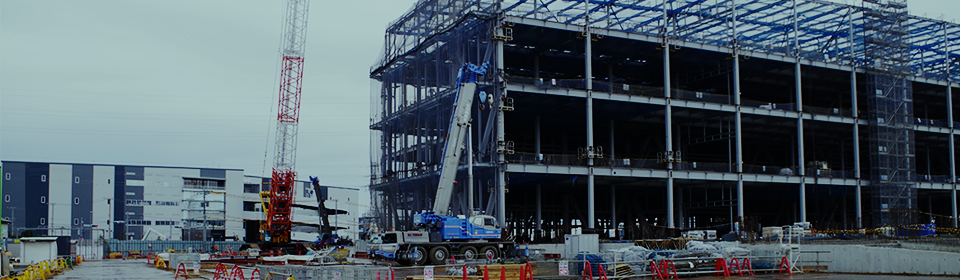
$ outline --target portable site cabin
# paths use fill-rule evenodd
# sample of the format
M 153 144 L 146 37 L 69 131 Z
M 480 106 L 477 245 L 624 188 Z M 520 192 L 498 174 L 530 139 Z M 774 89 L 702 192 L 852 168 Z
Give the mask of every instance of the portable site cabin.
M 20 239 L 21 244 L 20 249 L 21 263 L 29 264 L 42 262 L 43 261 L 56 259 L 58 255 L 57 237 L 29 237 Z

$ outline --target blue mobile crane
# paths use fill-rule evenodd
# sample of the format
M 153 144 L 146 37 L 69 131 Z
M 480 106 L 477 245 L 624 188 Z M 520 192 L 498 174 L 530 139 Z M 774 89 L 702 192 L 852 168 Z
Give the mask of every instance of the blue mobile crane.
M 485 63 L 480 66 L 469 63 L 461 67 L 458 82 L 458 87 L 454 103 L 454 113 L 451 118 L 441 163 L 441 171 L 437 192 L 432 211 L 427 211 L 414 215 L 414 224 L 421 230 L 417 231 L 395 231 L 378 234 L 372 237 L 369 253 L 372 257 L 392 260 L 405 265 L 423 265 L 428 262 L 439 265 L 445 263 L 453 254 L 468 261 L 480 258 L 495 259 L 514 255 L 516 246 L 514 242 L 502 239 L 502 231 L 495 218 L 487 215 L 457 216 L 448 215 L 457 170 L 464 147 L 464 141 L 470 126 L 471 110 L 477 87 L 477 77 L 485 74 L 489 63 Z

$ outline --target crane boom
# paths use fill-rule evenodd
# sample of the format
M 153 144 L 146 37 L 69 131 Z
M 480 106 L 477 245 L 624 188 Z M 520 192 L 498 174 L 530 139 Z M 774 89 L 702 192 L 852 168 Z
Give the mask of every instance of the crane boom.
M 320 225 L 320 240 L 326 240 L 332 233 L 332 228 L 330 225 L 328 217 L 330 211 L 325 207 L 326 193 L 323 188 L 319 183 L 319 178 L 311 176 L 310 177 L 315 194 L 318 203 L 318 207 L 317 207 Z
M 275 153 L 271 184 L 268 216 L 267 217 L 268 229 L 272 242 L 283 243 L 290 241 L 291 229 L 291 209 L 295 190 L 293 186 L 296 179 L 295 165 L 300 101 L 302 85 L 304 53 L 309 0 L 288 0 L 283 26 L 283 33 L 282 66 L 279 91 L 279 106 L 277 118 L 277 127 Z
M 459 78 L 457 95 L 454 102 L 454 110 L 447 133 L 443 157 L 441 163 L 441 171 L 433 212 L 439 215 L 447 215 L 452 194 L 454 182 L 463 148 L 465 137 L 470 128 L 472 104 L 477 86 L 477 76 L 485 74 L 488 63 L 478 66 L 469 63 L 461 68 Z

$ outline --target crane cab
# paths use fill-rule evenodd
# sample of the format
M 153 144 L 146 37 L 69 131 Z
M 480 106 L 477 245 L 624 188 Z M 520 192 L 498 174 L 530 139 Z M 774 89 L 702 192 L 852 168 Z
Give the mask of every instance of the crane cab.
M 483 215 L 473 215 L 469 220 L 472 225 L 488 230 L 496 230 L 500 228 L 496 221 L 496 220 L 493 216 Z

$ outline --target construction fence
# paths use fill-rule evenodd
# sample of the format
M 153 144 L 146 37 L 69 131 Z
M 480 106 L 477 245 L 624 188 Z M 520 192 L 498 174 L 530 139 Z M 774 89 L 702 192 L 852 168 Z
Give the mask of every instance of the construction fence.
M 699 275 L 736 276 L 749 276 L 762 271 L 788 274 L 793 273 L 796 268 L 792 265 L 795 261 L 782 256 L 758 257 L 711 257 L 699 256 L 676 258 L 664 258 L 670 252 L 663 252 L 658 260 L 624 260 L 605 262 L 595 255 L 585 260 L 543 260 L 517 264 L 481 263 L 464 263 L 460 261 L 453 261 L 446 265 L 407 267 L 392 267 L 369 265 L 341 265 L 319 266 L 290 265 L 280 266 L 258 266 L 262 279 L 286 279 L 290 277 L 300 280 L 357 280 L 368 279 L 403 280 L 444 279 L 455 280 L 466 279 L 470 280 L 493 279 L 586 279 L 608 278 L 629 279 L 651 277 L 657 278 L 684 275 L 688 277 Z
M 216 245 L 216 251 L 237 251 L 243 243 L 242 241 L 185 241 L 163 240 L 146 241 L 136 240 L 106 240 L 105 245 L 103 248 L 105 254 L 114 253 L 128 253 L 131 251 L 139 251 L 140 254 L 146 254 L 166 252 L 170 250 L 178 252 L 213 252 Z

